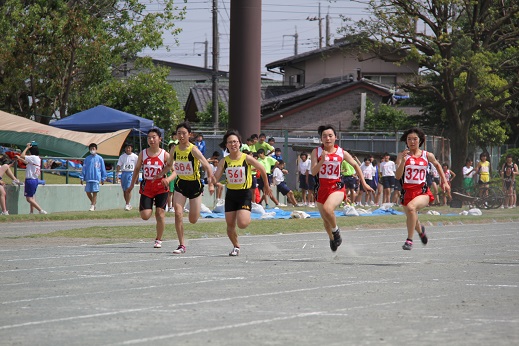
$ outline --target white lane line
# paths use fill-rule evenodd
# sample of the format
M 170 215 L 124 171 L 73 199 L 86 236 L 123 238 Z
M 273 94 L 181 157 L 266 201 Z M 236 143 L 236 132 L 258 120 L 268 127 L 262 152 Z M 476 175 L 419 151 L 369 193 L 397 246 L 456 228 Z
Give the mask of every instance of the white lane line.
M 120 314 L 140 312 L 149 310 L 169 308 L 175 308 L 205 304 L 213 304 L 219 302 L 223 302 L 265 297 L 298 293 L 347 287 L 348 286 L 367 284 L 371 285 L 378 284 L 387 284 L 386 280 L 366 280 L 362 281 L 352 282 L 347 283 L 323 286 L 312 287 L 289 290 L 276 291 L 247 295 L 201 300 L 188 302 L 174 303 L 166 305 L 157 306 L 135 309 L 126 309 L 110 312 L 98 314 L 91 314 L 54 319 L 43 320 L 7 325 L 0 326 L 0 330 L 4 330 L 29 326 L 40 325 L 66 321 L 71 321 L 80 319 L 91 318 Z M 221 280 L 228 280 L 228 278 L 224 278 Z M 244 278 L 236 278 L 240 280 Z
M 194 281 L 187 281 L 165 284 L 118 289 L 114 290 L 107 290 L 88 292 L 83 292 L 76 294 L 72 294 L 48 296 L 39 297 L 0 302 L 1 305 L 13 304 L 55 299 L 99 295 L 104 295 L 108 293 L 113 293 L 128 292 L 149 289 L 182 286 L 189 286 L 197 284 L 212 282 L 219 282 L 229 280 L 246 280 L 270 277 L 272 276 L 276 277 L 292 275 L 298 275 L 312 273 L 315 271 L 307 270 L 303 271 L 294 271 L 283 273 L 275 273 L 271 274 L 257 275 L 250 277 L 219 278 Z M 170 270 L 178 271 L 176 270 L 188 271 L 195 268 L 177 268 Z M 87 279 L 91 277 L 86 276 L 81 278 Z M 343 278 L 346 279 L 356 279 L 354 278 Z M 164 272 L 164 270 L 156 270 L 159 271 Z M 47 280 L 51 282 L 56 280 Z M 131 272 L 126 274 L 132 274 Z
M 277 317 L 268 319 L 256 320 L 242 323 L 232 324 L 209 328 L 203 328 L 190 331 L 175 333 L 153 337 L 129 340 L 120 343 L 112 344 L 110 345 L 127 345 L 144 343 L 148 343 L 156 341 L 180 337 L 193 335 L 203 333 L 209 333 L 223 330 L 254 326 L 256 325 L 273 323 L 275 322 L 294 319 L 301 318 L 309 317 L 318 316 L 323 314 L 323 312 L 314 312 L 302 313 L 298 314 L 289 316 Z

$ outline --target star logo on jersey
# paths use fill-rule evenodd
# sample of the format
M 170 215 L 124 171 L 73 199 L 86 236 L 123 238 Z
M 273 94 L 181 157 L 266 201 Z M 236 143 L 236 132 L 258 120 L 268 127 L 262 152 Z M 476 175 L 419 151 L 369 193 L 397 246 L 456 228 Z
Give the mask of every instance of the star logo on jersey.
M 413 159 L 411 159 L 410 162 L 411 165 L 414 165 L 415 164 L 415 160 Z

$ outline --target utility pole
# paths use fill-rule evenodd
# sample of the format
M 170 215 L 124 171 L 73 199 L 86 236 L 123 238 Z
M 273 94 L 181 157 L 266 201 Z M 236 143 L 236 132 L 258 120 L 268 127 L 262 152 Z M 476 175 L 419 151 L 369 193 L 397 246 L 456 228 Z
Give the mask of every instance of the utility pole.
M 215 134 L 219 127 L 219 109 L 218 105 L 219 101 L 218 93 L 219 91 L 218 79 L 219 61 L 219 40 L 218 23 L 217 19 L 218 15 L 218 0 L 213 0 L 212 20 L 213 26 L 213 33 L 212 66 L 212 97 L 213 119 L 214 132 Z
M 298 39 L 297 26 L 295 29 L 295 34 L 293 35 L 283 35 L 283 39 L 285 36 L 294 37 L 295 42 L 294 43 L 294 54 L 295 56 L 298 55 Z
M 193 50 L 193 54 L 195 54 L 195 48 L 196 44 L 204 44 L 204 68 L 207 69 L 208 67 L 208 43 L 207 39 L 203 42 L 194 42 L 193 45 L 194 45 Z
M 326 16 L 326 46 L 329 47 L 330 45 L 330 37 L 331 39 L 330 30 L 330 17 L 328 13 Z
M 323 18 L 321 16 L 321 4 L 319 3 L 318 17 L 307 17 L 307 20 L 310 21 L 318 21 L 319 27 L 319 48 L 322 48 L 323 41 L 322 28 L 322 20 Z

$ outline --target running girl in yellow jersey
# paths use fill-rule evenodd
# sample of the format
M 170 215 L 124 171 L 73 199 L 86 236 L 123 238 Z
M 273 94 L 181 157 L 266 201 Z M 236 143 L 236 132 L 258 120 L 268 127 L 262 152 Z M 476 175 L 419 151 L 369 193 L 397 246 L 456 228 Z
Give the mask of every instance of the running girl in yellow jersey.
M 265 169 L 262 164 L 251 156 L 241 152 L 240 149 L 242 142 L 241 137 L 237 131 L 230 130 L 224 135 L 221 147 L 226 147 L 230 154 L 219 162 L 215 175 L 216 182 L 225 174 L 227 179 L 227 189 L 225 199 L 225 216 L 227 227 L 227 234 L 233 245 L 233 249 L 228 256 L 238 256 L 240 252 L 240 247 L 236 230 L 236 225 L 241 229 L 247 228 L 251 221 L 251 208 L 252 194 L 251 190 L 252 182 L 252 174 L 251 172 L 253 167 L 259 172 L 264 181 L 268 181 Z M 269 184 L 264 184 L 263 189 L 264 194 L 270 196 L 272 193 Z
M 189 222 L 193 224 L 196 223 L 200 215 L 201 203 L 201 198 L 204 188 L 200 172 L 200 164 L 208 175 L 209 190 L 211 194 L 214 192 L 214 186 L 215 182 L 212 168 L 206 159 L 197 147 L 189 141 L 192 130 L 189 122 L 184 122 L 176 126 L 176 132 L 179 143 L 174 147 L 170 153 L 170 157 L 164 171 L 165 172 L 169 171 L 173 166 L 178 178 L 175 180 L 175 189 L 173 198 L 173 202 L 175 213 L 175 226 L 179 242 L 178 248 L 172 252 L 175 254 L 182 254 L 186 252 L 184 237 L 184 230 L 183 219 L 184 207 L 187 199 L 189 199 Z

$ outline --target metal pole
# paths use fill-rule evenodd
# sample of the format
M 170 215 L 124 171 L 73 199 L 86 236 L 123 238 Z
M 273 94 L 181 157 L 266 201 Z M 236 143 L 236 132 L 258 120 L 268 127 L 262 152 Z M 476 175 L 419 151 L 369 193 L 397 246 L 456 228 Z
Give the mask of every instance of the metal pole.
M 229 110 L 229 120 L 230 128 L 236 129 L 244 138 L 260 131 L 261 121 L 261 6 L 261 0 L 231 0 L 230 50 Z
M 218 0 L 213 0 L 213 43 L 212 60 L 213 64 L 212 69 L 212 99 L 213 121 L 214 131 L 215 135 L 219 127 L 219 110 L 218 106 L 219 100 L 218 94 L 219 90 L 218 81 L 219 57 L 219 42 L 218 23 L 217 19 L 218 15 Z

